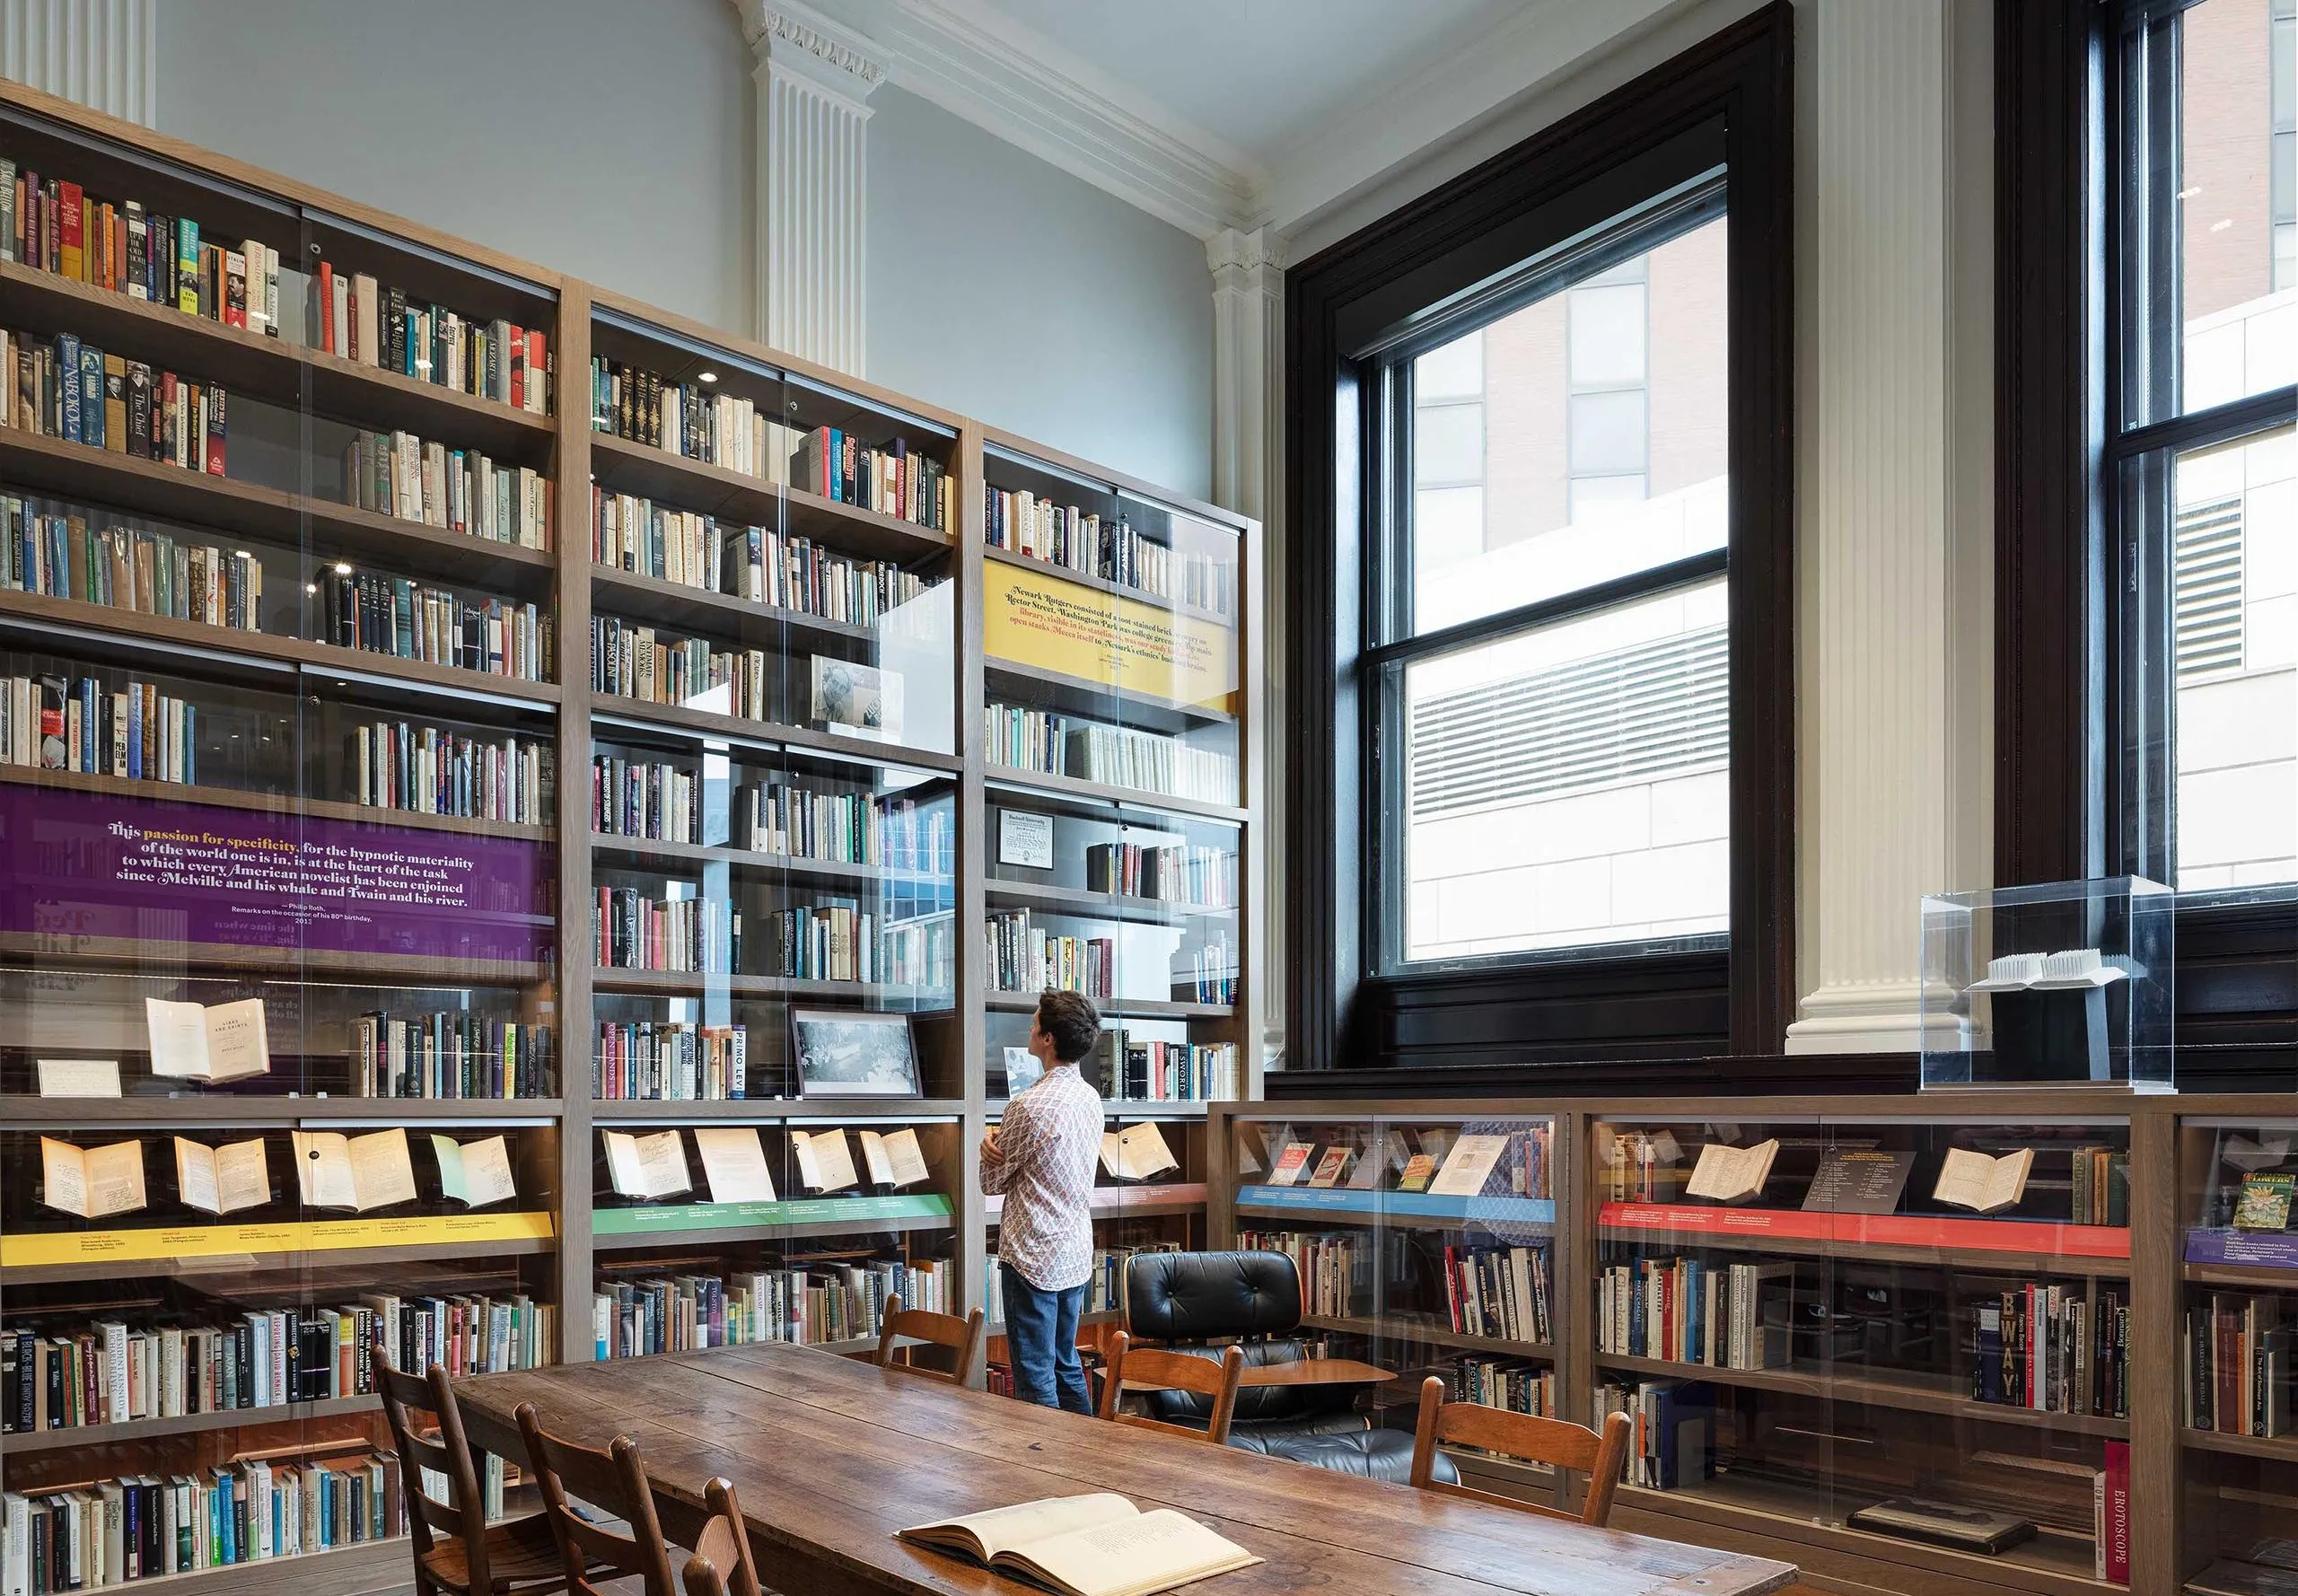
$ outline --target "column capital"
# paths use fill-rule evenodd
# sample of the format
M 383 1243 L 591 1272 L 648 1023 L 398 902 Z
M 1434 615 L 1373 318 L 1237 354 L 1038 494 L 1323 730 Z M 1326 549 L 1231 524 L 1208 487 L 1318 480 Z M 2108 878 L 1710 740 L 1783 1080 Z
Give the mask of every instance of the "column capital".
M 1224 273 L 1239 272 L 1249 273 L 1261 269 L 1280 270 L 1286 263 L 1287 240 L 1274 229 L 1266 225 L 1247 230 L 1230 227 L 1218 229 L 1205 239 L 1208 265 L 1219 286 Z
M 868 115 L 867 98 L 886 79 L 888 64 L 886 53 L 865 34 L 798 0 L 730 0 L 741 17 L 744 36 L 757 61 L 754 75 L 762 84 L 772 73 L 795 77 L 860 115 Z

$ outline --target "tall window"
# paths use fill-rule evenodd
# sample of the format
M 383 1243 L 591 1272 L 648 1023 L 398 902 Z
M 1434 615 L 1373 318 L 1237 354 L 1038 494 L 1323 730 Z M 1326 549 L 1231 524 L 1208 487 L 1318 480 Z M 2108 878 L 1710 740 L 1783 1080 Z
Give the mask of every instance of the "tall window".
M 2114 349 L 2120 377 L 2110 396 L 2107 497 L 2109 535 L 2121 574 L 2109 654 L 2123 756 L 2118 846 L 2127 867 L 2173 883 L 2182 894 L 2248 897 L 2298 884 L 2298 169 L 2294 169 L 2294 83 L 2298 83 L 2298 28 L 2291 0 L 2208 0 L 2180 5 L 2158 3 L 2126 5 L 2118 38 L 2114 115 L 2121 317 Z
M 1553 955 L 1656 942 L 1715 943 L 1729 931 L 1726 324 L 1726 230 L 1719 177 L 1667 212 L 1576 252 L 1578 267 L 1530 266 L 1519 303 L 1468 327 L 1439 324 L 1395 353 L 1385 371 L 1411 487 L 1390 534 L 1390 637 L 1364 660 L 1387 781 L 1380 795 L 1388 968 Z

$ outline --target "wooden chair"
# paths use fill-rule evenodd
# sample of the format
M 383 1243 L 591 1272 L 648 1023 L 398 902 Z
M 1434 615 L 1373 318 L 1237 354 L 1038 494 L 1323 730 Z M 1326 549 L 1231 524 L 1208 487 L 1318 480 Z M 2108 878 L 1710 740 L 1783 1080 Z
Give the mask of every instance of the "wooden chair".
M 711 1515 L 681 1573 L 688 1596 L 767 1596 L 758 1576 L 732 1482 L 715 1477 L 705 1485 L 706 1502 Z M 721 1565 L 732 1571 L 731 1577 L 720 1574 Z
M 485 1502 L 452 1388 L 444 1369 L 434 1364 L 425 1378 L 396 1369 L 385 1341 L 377 1337 L 374 1358 L 382 1404 L 398 1453 L 417 1596 L 537 1596 L 568 1590 L 568 1579 L 551 1532 L 542 1514 L 531 1514 L 490 1525 L 485 1521 Z M 425 1469 L 447 1479 L 450 1495 L 443 1504 L 427 1495 L 423 1485 Z M 436 1426 L 417 1426 L 416 1413 L 433 1415 Z
M 1243 1360 L 1242 1348 L 1233 1344 L 1224 1348 L 1218 1361 L 1182 1352 L 1132 1346 L 1127 1332 L 1118 1331 L 1106 1350 L 1101 1418 L 1225 1445 L 1232 1421 Z M 1120 1411 L 1121 1394 L 1127 1384 L 1137 1390 L 1186 1390 L 1213 1399 L 1207 1429 L 1202 1430 Z
M 1444 1381 L 1431 1375 L 1422 1387 L 1410 1485 L 1595 1527 L 1605 1525 L 1621 1475 L 1633 1426 L 1626 1413 L 1612 1413 L 1601 1434 L 1577 1424 L 1464 1402 L 1446 1402 Z M 1583 1509 L 1577 1515 L 1431 1478 L 1439 1443 L 1473 1446 L 1514 1458 L 1587 1473 L 1590 1482 Z
M 985 1320 L 983 1311 L 977 1308 L 965 1319 L 930 1311 L 900 1309 L 886 1312 L 874 1361 L 879 1367 L 904 1367 L 923 1377 L 961 1386 L 967 1382 L 983 1340 Z M 911 1364 L 897 1364 L 893 1362 L 898 1341 L 907 1339 L 948 1349 L 954 1355 L 953 1372 L 948 1372 Z
M 636 1576 L 642 1582 L 644 1596 L 677 1596 L 669 1549 L 663 1538 L 640 1449 L 628 1436 L 617 1436 L 606 1452 L 550 1436 L 541 1429 L 534 1405 L 523 1402 L 514 1412 L 544 1504 L 542 1515 L 556 1543 L 556 1554 L 569 1590 L 578 1596 L 605 1596 L 595 1580 Z M 570 1492 L 627 1525 L 627 1532 L 577 1513 L 570 1501 Z

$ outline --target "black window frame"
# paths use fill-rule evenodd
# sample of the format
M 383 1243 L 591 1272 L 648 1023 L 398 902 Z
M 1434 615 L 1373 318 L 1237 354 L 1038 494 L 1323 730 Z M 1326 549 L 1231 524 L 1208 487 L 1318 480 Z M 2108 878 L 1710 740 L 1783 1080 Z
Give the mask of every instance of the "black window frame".
M 2171 881 L 2175 800 L 2171 468 L 2177 455 L 2298 418 L 2298 387 L 2180 414 L 2179 16 L 2198 0 L 2034 0 L 1996 8 L 1996 881 L 2005 885 L 2132 873 Z M 2289 899 L 2189 892 L 2177 909 L 2177 1004 L 2182 1082 L 2284 1085 L 2298 1054 L 2298 914 Z
M 1794 1004 L 1793 7 L 1776 3 L 1287 272 L 1288 799 L 1288 942 L 1295 952 L 1287 1037 L 1290 1068 L 1375 1068 L 1778 1052 Z M 1616 951 L 1600 947 L 1383 971 L 1379 937 L 1401 916 L 1380 899 L 1383 755 L 1371 688 L 1397 662 L 1718 574 L 1729 565 L 1731 924 L 1728 943 Z M 1596 268 L 1570 242 L 1687 189 L 1721 168 L 1721 210 L 1729 214 L 1729 549 L 1412 638 L 1392 625 L 1409 587 L 1388 582 L 1397 525 L 1408 523 L 1409 381 L 1397 381 L 1398 360 Z M 1612 234 L 1620 257 L 1657 241 Z

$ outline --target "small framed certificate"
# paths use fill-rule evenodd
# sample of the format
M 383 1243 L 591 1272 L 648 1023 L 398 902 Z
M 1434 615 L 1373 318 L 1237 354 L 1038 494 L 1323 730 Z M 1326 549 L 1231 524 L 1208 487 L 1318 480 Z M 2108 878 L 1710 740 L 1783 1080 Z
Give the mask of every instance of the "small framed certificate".
M 1053 867 L 1053 819 L 1047 815 L 1009 809 L 999 811 L 998 864 L 1032 869 L 1048 870 Z

